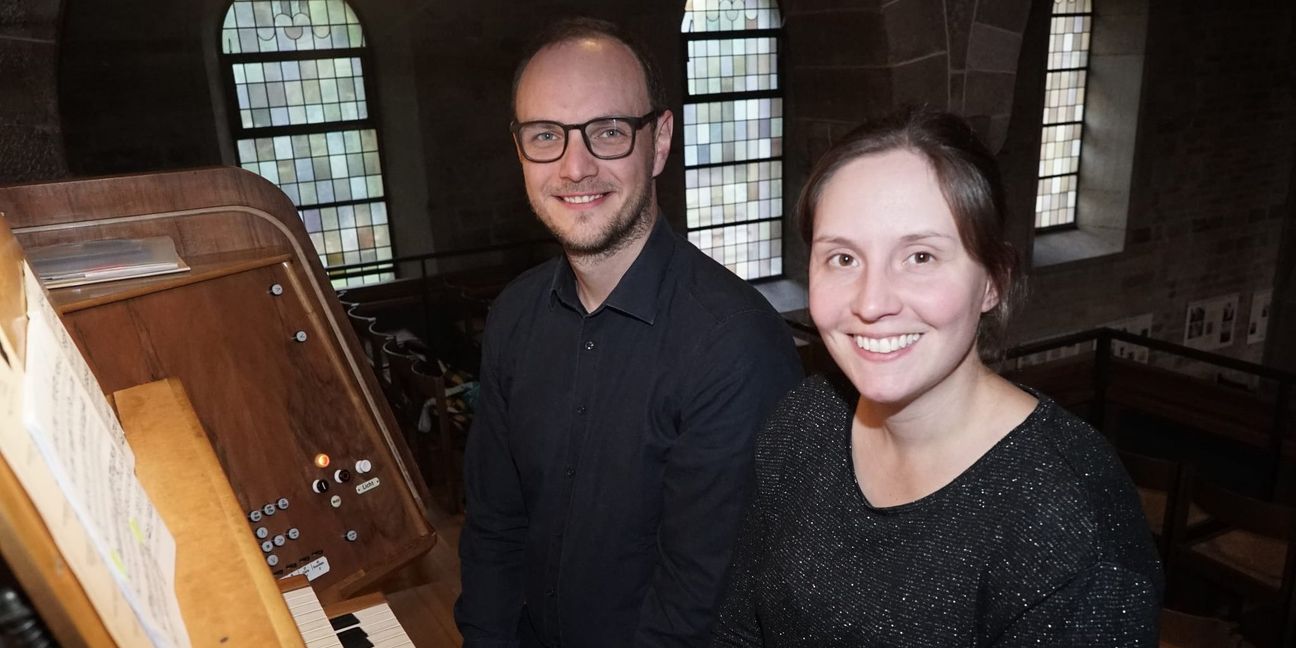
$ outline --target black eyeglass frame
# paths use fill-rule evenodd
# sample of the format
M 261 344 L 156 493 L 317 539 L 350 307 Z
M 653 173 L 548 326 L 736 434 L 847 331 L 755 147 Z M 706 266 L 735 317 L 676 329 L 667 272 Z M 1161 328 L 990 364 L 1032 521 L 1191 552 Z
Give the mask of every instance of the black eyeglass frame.
M 572 138 L 566 136 L 573 129 L 578 130 L 588 152 L 597 159 L 606 160 L 622 159 L 630 155 L 635 149 L 638 131 L 648 124 L 652 123 L 666 111 L 662 109 L 655 109 L 639 117 L 627 116 L 601 116 L 579 124 L 567 124 L 551 120 L 536 120 L 525 122 L 510 121 L 510 130 L 516 145 L 524 158 L 533 163 L 549 163 L 557 161 L 563 157 Z M 587 130 L 592 123 L 610 120 L 616 120 L 625 122 L 632 127 L 630 145 L 625 153 L 609 156 L 600 155 L 594 151 Z M 564 135 L 562 148 L 556 156 L 551 159 L 539 160 L 528 155 L 525 147 L 518 138 L 521 128 L 537 124 L 550 124 L 561 128 Z

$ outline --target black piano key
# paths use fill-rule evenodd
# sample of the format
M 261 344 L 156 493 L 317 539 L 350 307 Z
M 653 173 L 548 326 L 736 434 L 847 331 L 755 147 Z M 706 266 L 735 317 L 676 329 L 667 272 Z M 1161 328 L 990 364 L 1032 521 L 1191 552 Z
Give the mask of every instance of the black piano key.
M 335 631 L 340 631 L 355 626 L 359 626 L 360 622 L 354 614 L 345 614 L 328 620 Z
M 374 644 L 368 640 L 368 636 L 362 628 L 358 627 L 354 627 L 338 633 L 338 638 L 344 648 L 373 648 Z

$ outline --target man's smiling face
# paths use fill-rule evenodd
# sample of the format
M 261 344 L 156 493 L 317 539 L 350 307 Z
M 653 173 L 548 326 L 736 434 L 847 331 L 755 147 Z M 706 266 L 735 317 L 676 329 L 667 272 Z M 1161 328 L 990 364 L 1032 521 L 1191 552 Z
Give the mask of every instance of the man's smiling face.
M 519 155 L 529 199 L 535 213 L 569 253 L 585 255 L 610 254 L 647 232 L 656 204 L 653 180 L 662 170 L 669 150 L 672 116 L 667 112 L 637 132 L 634 149 L 628 156 L 614 160 L 599 160 L 589 151 L 577 129 L 566 132 L 568 143 L 562 157 L 550 163 L 534 163 Z M 638 117 L 652 110 L 643 71 L 629 48 L 612 39 L 593 37 L 561 42 L 540 50 L 527 65 L 517 87 L 516 118 L 519 122 L 546 120 L 571 124 L 609 116 Z

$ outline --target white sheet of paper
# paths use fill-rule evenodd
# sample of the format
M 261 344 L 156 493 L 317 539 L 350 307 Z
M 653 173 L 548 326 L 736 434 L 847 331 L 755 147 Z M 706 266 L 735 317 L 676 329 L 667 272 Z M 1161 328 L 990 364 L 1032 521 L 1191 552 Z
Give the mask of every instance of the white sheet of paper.
M 117 586 L 110 569 L 96 550 L 95 545 L 79 522 L 70 502 L 62 495 L 57 481 L 25 427 L 22 416 L 24 372 L 16 364 L 0 363 L 0 418 L 0 453 L 13 472 L 44 521 L 64 560 L 77 578 L 110 635 L 119 646 L 146 645 L 149 640 L 140 622 Z M 16 358 L 11 341 L 0 332 L 0 342 L 11 359 Z
M 148 635 L 148 643 L 157 646 L 190 646 L 175 594 L 175 541 L 134 475 L 134 459 L 119 422 L 90 370 L 29 270 L 25 278 L 28 301 L 27 365 L 23 388 L 23 426 L 67 507 L 56 513 L 65 526 L 80 526 L 82 530 L 66 549 L 60 541 L 60 551 L 96 554 L 116 582 L 116 587 Z M 119 612 L 113 597 L 101 592 L 104 607 L 91 596 L 97 610 Z M 140 645 L 136 642 L 123 642 L 114 635 L 120 645 Z M 47 522 L 51 515 L 42 509 Z

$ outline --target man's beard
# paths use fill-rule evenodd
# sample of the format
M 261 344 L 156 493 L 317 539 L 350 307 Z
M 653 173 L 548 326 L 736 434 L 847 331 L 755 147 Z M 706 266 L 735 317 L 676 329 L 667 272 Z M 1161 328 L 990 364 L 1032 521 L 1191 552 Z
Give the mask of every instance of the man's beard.
M 595 237 L 587 240 L 575 240 L 564 235 L 548 218 L 541 216 L 542 212 L 536 200 L 531 200 L 532 209 L 539 219 L 559 242 L 568 256 L 592 258 L 609 257 L 640 238 L 649 228 L 652 222 L 649 206 L 649 198 L 651 177 L 628 196 L 620 210 L 607 220 Z

